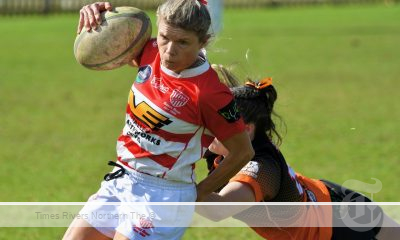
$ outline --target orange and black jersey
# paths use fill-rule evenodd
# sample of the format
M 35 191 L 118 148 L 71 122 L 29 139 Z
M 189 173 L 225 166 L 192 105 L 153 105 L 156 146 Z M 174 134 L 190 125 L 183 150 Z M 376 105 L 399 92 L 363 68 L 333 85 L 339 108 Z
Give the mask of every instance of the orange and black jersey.
M 261 136 L 256 136 L 252 143 L 255 153 L 255 157 L 230 180 L 248 184 L 253 191 L 257 202 L 302 202 L 307 201 L 330 202 L 330 198 L 328 190 L 321 181 L 308 178 L 296 173 L 286 162 L 284 157 L 274 144 L 273 144 L 265 134 Z M 270 221 L 274 224 L 264 224 L 267 226 L 273 225 L 286 226 L 300 221 L 307 226 L 318 226 L 322 221 L 326 227 L 331 218 L 331 212 L 315 211 L 310 211 L 301 206 L 292 205 L 279 208 L 275 207 L 273 211 L 263 210 L 258 207 L 251 207 L 237 214 L 233 217 L 246 223 L 250 226 L 260 235 L 265 238 L 272 239 L 330 239 L 332 233 L 330 228 L 322 228 L 290 227 L 286 228 L 264 227 L 252 227 L 255 226 L 260 226 L 260 221 Z M 221 160 L 220 156 L 208 154 L 206 157 L 210 172 L 212 172 Z
M 230 181 L 236 181 L 249 184 L 253 190 L 255 195 L 256 201 L 291 202 L 300 202 L 304 200 L 305 196 L 305 191 L 294 171 L 286 162 L 282 154 L 266 135 L 256 136 L 252 143 L 255 154 L 253 158 L 245 167 L 241 169 L 239 173 L 233 177 Z M 217 167 L 220 161 L 222 161 L 222 156 L 209 153 L 205 155 L 207 161 L 208 167 L 210 173 Z
M 270 141 L 266 135 L 256 136 L 256 138 L 251 142 L 255 152 L 254 158 L 230 181 L 236 181 L 250 184 L 254 191 L 256 197 L 256 201 L 289 202 L 296 202 L 303 201 L 304 197 L 304 189 L 297 180 L 296 174 L 287 164 L 283 156 L 274 144 Z

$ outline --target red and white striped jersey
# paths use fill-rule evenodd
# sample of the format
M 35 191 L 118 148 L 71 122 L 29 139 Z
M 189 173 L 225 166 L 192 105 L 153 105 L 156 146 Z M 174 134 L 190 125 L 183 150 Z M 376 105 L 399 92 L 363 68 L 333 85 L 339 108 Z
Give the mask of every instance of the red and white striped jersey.
M 161 65 L 157 44 L 155 40 L 150 40 L 146 45 L 140 58 L 138 74 L 130 90 L 126 112 L 125 126 L 117 142 L 117 150 L 118 160 L 127 166 L 137 171 L 170 180 L 191 183 L 195 182 L 194 163 L 199 160 L 215 136 L 220 140 L 224 140 L 244 130 L 244 124 L 234 102 L 233 97 L 228 88 L 220 82 L 216 73 L 207 61 L 197 67 L 184 70 L 179 75 Z

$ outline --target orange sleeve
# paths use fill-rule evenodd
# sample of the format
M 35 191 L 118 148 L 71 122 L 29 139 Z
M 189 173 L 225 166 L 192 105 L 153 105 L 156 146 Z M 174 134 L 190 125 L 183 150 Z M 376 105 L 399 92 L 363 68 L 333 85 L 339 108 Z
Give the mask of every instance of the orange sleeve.
M 306 177 L 296 172 L 296 176 L 301 185 L 307 189 L 311 190 L 315 195 L 317 199 L 318 202 L 331 202 L 331 200 L 329 192 L 327 188 L 324 184 L 324 183 L 318 180 Z
M 234 181 L 244 183 L 249 185 L 252 189 L 255 195 L 256 202 L 260 202 L 264 197 L 262 193 L 261 188 L 259 184 L 255 179 L 248 175 L 242 174 L 238 174 L 229 180 L 232 182 Z

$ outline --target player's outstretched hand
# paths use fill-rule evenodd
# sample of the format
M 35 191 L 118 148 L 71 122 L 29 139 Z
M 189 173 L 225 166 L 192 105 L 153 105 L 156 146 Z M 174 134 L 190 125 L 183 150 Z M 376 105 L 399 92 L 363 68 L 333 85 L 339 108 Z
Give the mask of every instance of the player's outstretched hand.
M 101 20 L 100 13 L 107 10 L 112 10 L 112 5 L 108 2 L 96 2 L 91 4 L 83 6 L 80 11 L 80 17 L 77 31 L 78 35 L 84 27 L 88 30 L 86 31 L 91 31 L 91 29 L 96 29 L 98 25 L 102 24 L 101 23 Z

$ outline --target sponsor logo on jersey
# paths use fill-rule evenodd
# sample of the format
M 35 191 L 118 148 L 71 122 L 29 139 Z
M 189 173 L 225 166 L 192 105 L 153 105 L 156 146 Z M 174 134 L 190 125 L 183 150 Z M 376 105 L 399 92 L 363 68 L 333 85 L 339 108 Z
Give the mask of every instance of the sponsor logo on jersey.
M 168 113 L 175 115 L 180 115 L 181 113 L 181 111 L 180 111 L 176 108 L 171 105 L 170 102 L 163 102 L 164 108 Z
M 126 122 L 130 129 L 126 134 L 127 135 L 134 138 L 139 142 L 137 143 L 141 143 L 142 138 L 143 139 L 152 144 L 155 145 L 159 146 L 161 142 L 161 140 L 153 135 L 151 135 L 147 133 L 140 129 L 140 126 L 137 126 L 134 121 L 133 123 L 129 118 Z
M 152 69 L 150 65 L 147 65 L 139 68 L 137 76 L 135 82 L 139 83 L 143 83 L 149 79 L 151 75 L 152 71 Z
M 231 102 L 224 107 L 219 110 L 218 109 L 218 113 L 230 123 L 236 122 L 236 121 L 240 119 L 240 113 L 235 101 L 233 99 Z
M 257 178 L 259 170 L 259 163 L 255 161 L 250 161 L 246 166 L 241 169 L 241 172 L 254 178 Z
M 145 102 L 143 101 L 137 104 L 135 104 L 135 97 L 133 92 L 131 89 L 129 96 L 129 101 L 128 99 L 130 109 L 133 114 L 136 117 L 147 126 L 151 129 L 154 130 L 160 129 L 162 127 L 171 123 L 172 121 L 167 117 L 158 112 L 150 106 Z
M 151 85 L 156 89 L 160 90 L 163 93 L 167 93 L 169 90 L 169 88 L 163 84 L 162 80 L 160 79 L 162 78 L 159 78 L 153 77 L 151 81 Z
M 176 89 L 171 93 L 170 97 L 170 101 L 172 105 L 172 106 L 177 107 L 181 107 L 185 105 L 188 102 L 189 98 L 189 97 L 182 92 Z

